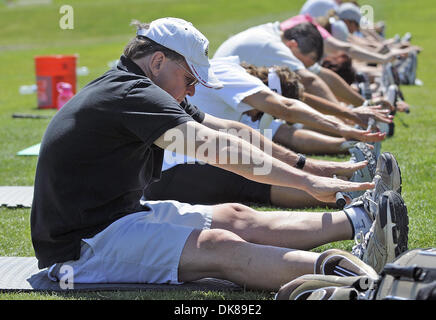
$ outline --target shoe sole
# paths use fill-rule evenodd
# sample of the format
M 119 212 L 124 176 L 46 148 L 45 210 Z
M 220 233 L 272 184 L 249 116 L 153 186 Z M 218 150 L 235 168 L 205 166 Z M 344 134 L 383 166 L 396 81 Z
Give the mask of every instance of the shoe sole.
M 379 209 L 380 226 L 385 236 L 385 242 L 387 250 L 387 259 L 386 264 L 391 262 L 402 253 L 408 250 L 408 230 L 409 232 L 408 224 L 409 222 L 407 208 L 403 200 L 399 194 L 393 191 L 386 191 L 381 197 L 379 204 L 380 208 Z
M 359 162 L 367 160 L 369 165 L 364 168 L 358 170 L 357 173 L 358 171 L 363 179 L 365 176 L 369 176 L 369 178 L 368 182 L 373 180 L 374 175 L 375 171 L 377 162 L 374 158 L 374 157 L 371 151 L 361 142 L 360 142 L 353 147 L 359 151 L 357 152 L 352 152 L 350 149 L 350 154 L 351 154 L 354 159 L 355 157 L 356 162 Z
M 376 168 L 377 162 L 372 152 L 360 141 L 353 149 L 357 150 L 357 152 L 351 149 L 349 151 L 353 159 L 354 158 L 356 162 L 359 162 L 367 160 L 368 164 L 367 166 L 354 172 L 350 180 L 354 182 L 371 182 L 375 175 Z M 365 191 L 352 191 L 347 193 L 350 198 L 353 199 L 358 197 L 362 195 Z
M 414 85 L 416 77 L 417 65 L 417 59 L 416 54 L 411 54 L 409 68 L 407 68 L 407 75 L 408 85 Z
M 399 175 L 399 176 L 400 183 L 399 188 L 395 189 L 397 190 L 391 189 L 401 195 L 402 189 L 402 176 L 400 167 L 396 159 L 391 152 L 383 152 L 380 156 L 377 162 L 382 161 L 385 163 L 385 166 L 389 175 L 390 175 L 395 171 L 393 170 L 398 170 L 397 174 Z
M 393 65 L 390 63 L 388 63 L 385 68 L 384 73 L 385 79 L 385 86 L 388 87 L 391 85 L 396 85 L 394 73 L 392 69 L 393 69 Z
M 388 137 L 392 137 L 394 135 L 395 129 L 395 125 L 393 122 L 389 124 L 389 129 L 387 135 Z

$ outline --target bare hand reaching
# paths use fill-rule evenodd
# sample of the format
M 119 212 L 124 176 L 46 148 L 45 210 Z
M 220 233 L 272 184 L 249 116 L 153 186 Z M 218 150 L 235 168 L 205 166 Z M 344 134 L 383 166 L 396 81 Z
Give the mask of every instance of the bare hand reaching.
M 336 199 L 335 195 L 338 192 L 361 191 L 372 189 L 376 186 L 374 183 L 367 182 L 363 183 L 351 182 L 339 179 L 330 178 L 326 177 L 312 176 L 309 179 L 309 184 L 306 191 L 314 197 L 320 201 L 328 203 L 335 203 Z
M 353 109 L 354 112 L 357 116 L 358 120 L 358 124 L 362 127 L 366 128 L 367 125 L 370 118 L 372 118 L 377 121 L 388 123 L 392 122 L 394 117 L 391 115 L 389 115 L 390 111 L 389 109 L 383 109 L 381 105 L 378 105 L 374 106 L 363 106 Z

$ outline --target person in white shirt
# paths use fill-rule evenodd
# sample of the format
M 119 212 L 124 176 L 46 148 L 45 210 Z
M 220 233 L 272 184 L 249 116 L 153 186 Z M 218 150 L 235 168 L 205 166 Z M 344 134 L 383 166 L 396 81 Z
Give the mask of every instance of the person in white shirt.
M 275 65 L 286 66 L 299 75 L 306 91 L 314 96 L 323 99 L 324 104 L 316 110 L 355 122 L 362 127 L 367 127 L 368 119 L 378 114 L 378 110 L 370 110 L 363 108 L 357 108 L 351 109 L 339 104 L 336 95 L 351 105 L 361 106 L 366 100 L 355 91 L 338 75 L 332 71 L 316 65 L 321 59 L 324 53 L 323 39 L 320 33 L 312 23 L 306 22 L 301 23 L 289 29 L 282 31 L 279 22 L 274 22 L 250 28 L 231 37 L 221 44 L 215 53 L 214 58 L 238 55 L 241 61 L 258 66 L 265 66 L 270 67 Z M 335 87 L 335 93 L 330 90 Z M 310 67 L 315 65 L 315 69 Z
M 244 64 L 245 68 L 241 66 L 241 60 L 236 56 L 220 58 L 211 59 L 211 67 L 225 85 L 223 89 L 218 91 L 212 91 L 200 87 L 194 96 L 188 97 L 188 101 L 195 105 L 208 114 L 225 119 L 239 121 L 257 129 L 266 129 L 259 127 L 260 120 L 253 124 L 248 113 L 255 111 L 270 114 L 276 118 L 269 127 L 272 131 L 272 140 L 276 141 L 277 134 L 279 143 L 298 152 L 314 154 L 324 153 L 335 154 L 343 151 L 340 146 L 345 140 L 355 140 L 367 142 L 381 141 L 384 137 L 379 133 L 369 133 L 362 130 L 357 130 L 317 111 L 304 102 L 300 101 L 306 97 L 302 89 L 298 92 L 283 92 L 286 87 L 302 87 L 297 75 L 286 67 L 263 68 Z M 299 129 L 292 129 L 286 123 L 299 123 L 329 134 L 329 136 Z M 268 87 L 268 80 L 276 76 L 278 84 L 273 90 L 281 94 L 273 94 Z M 390 118 L 383 116 L 378 119 L 385 122 L 391 122 Z M 386 115 L 387 111 L 385 109 L 382 113 Z M 260 76 L 263 70 L 264 77 Z M 300 138 L 294 138 L 294 134 Z M 280 73 L 279 78 L 276 71 Z M 333 136 L 344 138 L 333 138 Z
M 262 140 L 262 147 L 269 145 L 273 156 L 284 162 L 296 165 L 300 156 L 291 151 L 309 153 L 341 153 L 346 152 L 347 139 L 324 135 L 309 130 L 299 129 L 282 121 L 310 123 L 333 133 L 353 136 L 365 140 L 378 140 L 384 137 L 378 133 L 370 133 L 343 125 L 327 118 L 296 99 L 300 98 L 302 89 L 296 75 L 286 67 L 263 68 L 246 65 L 241 66 L 237 56 L 222 58 L 211 59 L 211 68 L 224 87 L 219 90 L 213 90 L 203 87 L 197 87 L 195 95 L 188 97 L 188 101 L 206 113 L 205 121 L 216 121 L 237 135 L 251 142 Z M 178 201 L 195 203 L 252 202 L 295 208 L 326 204 L 318 201 L 309 195 L 292 188 L 283 188 L 254 182 L 210 165 L 197 163 L 196 159 L 179 157 L 166 151 L 161 180 L 151 185 L 144 193 L 146 199 L 151 200 L 174 199 Z M 357 167 L 363 165 L 346 162 L 335 162 L 321 161 L 307 158 L 303 169 L 316 174 L 331 176 L 335 174 L 350 178 Z M 260 120 L 252 121 L 253 112 L 266 113 Z M 269 113 L 279 118 L 266 123 L 262 121 Z M 268 130 L 271 141 L 252 129 L 259 130 L 263 133 Z M 285 149 L 279 145 L 286 146 L 292 150 Z M 210 181 L 215 181 L 211 186 Z
M 407 216 L 401 197 L 393 191 L 377 196 L 379 207 L 368 212 L 361 206 L 335 212 L 279 212 L 269 215 L 235 203 L 212 206 L 189 205 L 172 201 L 140 203 L 142 191 L 159 178 L 164 148 L 169 150 L 174 142 L 182 148 L 182 153 L 259 182 L 299 188 L 320 200 L 333 201 L 337 192 L 373 189 L 380 183 L 358 183 L 313 175 L 293 167 L 252 146 L 245 140 L 213 129 L 221 124 L 206 119 L 204 113 L 185 101 L 185 96 L 194 96 L 197 83 L 215 89 L 223 87 L 210 69 L 208 54 L 209 41 L 190 23 L 181 19 L 167 17 L 155 20 L 150 23 L 137 23 L 136 35 L 127 44 L 118 65 L 87 85 L 53 117 L 43 137 L 36 174 L 35 191 L 31 215 L 31 234 L 39 268 L 49 268 L 47 275 L 53 280 L 80 283 L 157 283 L 176 284 L 212 277 L 231 281 L 248 289 L 274 290 L 297 277 L 311 272 L 329 259 L 331 252 L 316 253 L 309 250 L 333 241 L 353 239 L 356 234 L 367 234 L 362 242 L 350 253 L 340 251 L 343 262 L 351 258 L 359 268 L 349 271 L 358 274 L 367 274 L 369 269 L 377 268 L 394 260 L 404 245 L 399 241 L 392 243 L 393 235 L 399 235 L 407 241 L 406 224 L 398 225 L 399 218 Z M 245 158 L 245 163 L 217 162 L 216 153 Z M 168 140 L 166 136 L 178 133 L 180 139 Z M 260 164 L 270 169 L 259 174 Z M 201 152 L 205 146 L 216 154 Z M 217 146 L 218 139 L 226 143 Z M 194 148 L 183 148 L 192 143 Z M 362 226 L 361 217 L 367 223 Z
M 324 38 L 325 54 L 334 54 L 341 50 L 348 54 L 354 59 L 367 63 L 384 64 L 394 60 L 396 56 L 404 54 L 416 49 L 415 47 L 399 48 L 390 48 L 392 50 L 382 51 L 384 43 L 380 43 L 374 48 L 369 45 L 375 42 L 364 39 L 360 31 L 369 28 L 361 28 L 366 18 L 361 13 L 361 9 L 356 5 L 352 3 L 343 3 L 334 10 L 329 12 L 323 16 L 319 17 L 314 20 L 331 33 L 332 37 Z

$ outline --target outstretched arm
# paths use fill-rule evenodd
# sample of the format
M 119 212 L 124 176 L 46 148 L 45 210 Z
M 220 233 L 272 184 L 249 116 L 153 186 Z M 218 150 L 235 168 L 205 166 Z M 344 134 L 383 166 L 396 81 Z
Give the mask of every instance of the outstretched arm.
M 299 158 L 299 157 L 295 152 L 275 143 L 259 132 L 248 126 L 240 122 L 215 117 L 207 113 L 202 124 L 214 130 L 223 130 L 240 138 L 243 139 L 252 144 L 256 144 L 262 150 L 270 150 L 273 157 L 287 163 L 292 166 L 295 166 Z
M 374 118 L 375 120 L 388 123 L 392 122 L 393 117 L 388 115 L 391 110 L 386 110 L 381 107 L 383 106 L 359 107 L 351 109 L 341 105 L 332 103 L 324 99 L 305 92 L 303 95 L 303 99 L 308 105 L 322 113 L 332 115 L 340 118 L 346 120 L 350 120 L 364 128 L 366 127 L 370 118 Z
M 295 72 L 300 76 L 302 84 L 304 85 L 305 91 L 317 96 L 321 97 L 333 103 L 339 103 L 336 97 L 327 84 L 317 75 L 310 71 L 306 69 L 302 69 Z
M 355 140 L 367 142 L 376 142 L 384 139 L 384 135 L 377 133 L 373 133 L 359 130 L 347 125 L 329 118 L 323 114 L 315 110 L 303 102 L 293 99 L 289 99 L 269 90 L 263 90 L 245 98 L 243 102 L 260 111 L 270 114 L 275 117 L 293 123 L 299 123 L 306 124 L 312 128 L 317 129 L 336 135 Z
M 205 118 L 202 124 L 214 130 L 223 130 L 240 138 L 252 144 L 256 145 L 265 152 L 270 152 L 273 157 L 288 164 L 293 167 L 296 165 L 299 159 L 299 155 L 293 151 L 273 142 L 258 131 L 240 122 L 219 118 L 206 114 Z M 332 177 L 333 175 L 351 177 L 354 172 L 366 166 L 368 161 L 357 162 L 359 163 L 347 162 L 324 161 L 307 158 L 303 170 L 315 175 Z
M 366 100 L 358 93 L 346 82 L 339 75 L 333 71 L 326 68 L 321 67 L 320 73 L 319 74 L 320 78 L 324 80 L 329 86 L 335 95 L 338 99 L 354 106 L 361 106 Z
M 316 176 L 295 168 L 275 158 L 240 138 L 223 132 L 216 131 L 194 121 L 189 121 L 169 130 L 154 142 L 158 147 L 181 153 L 243 176 L 248 179 L 262 183 L 280 186 L 296 188 L 307 192 L 320 201 L 332 203 L 336 201 L 335 194 L 339 192 L 366 190 L 374 187 L 374 183 L 358 183 L 324 177 Z
M 384 64 L 389 62 L 395 58 L 395 55 L 389 54 L 381 54 L 374 52 L 372 52 L 364 48 L 357 45 L 339 40 L 333 37 L 329 37 L 324 40 L 326 54 L 332 54 L 342 51 L 348 54 L 351 58 L 362 61 L 370 63 Z

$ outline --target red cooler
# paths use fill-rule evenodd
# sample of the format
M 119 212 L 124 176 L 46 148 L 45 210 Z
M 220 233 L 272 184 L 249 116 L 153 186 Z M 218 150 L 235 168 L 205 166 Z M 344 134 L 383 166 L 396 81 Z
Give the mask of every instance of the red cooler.
M 73 94 L 76 94 L 76 65 L 77 55 L 51 55 L 49 56 L 35 56 L 35 63 L 37 90 L 38 108 L 58 108 L 58 95 L 57 84 L 60 82 L 65 82 L 71 84 Z

